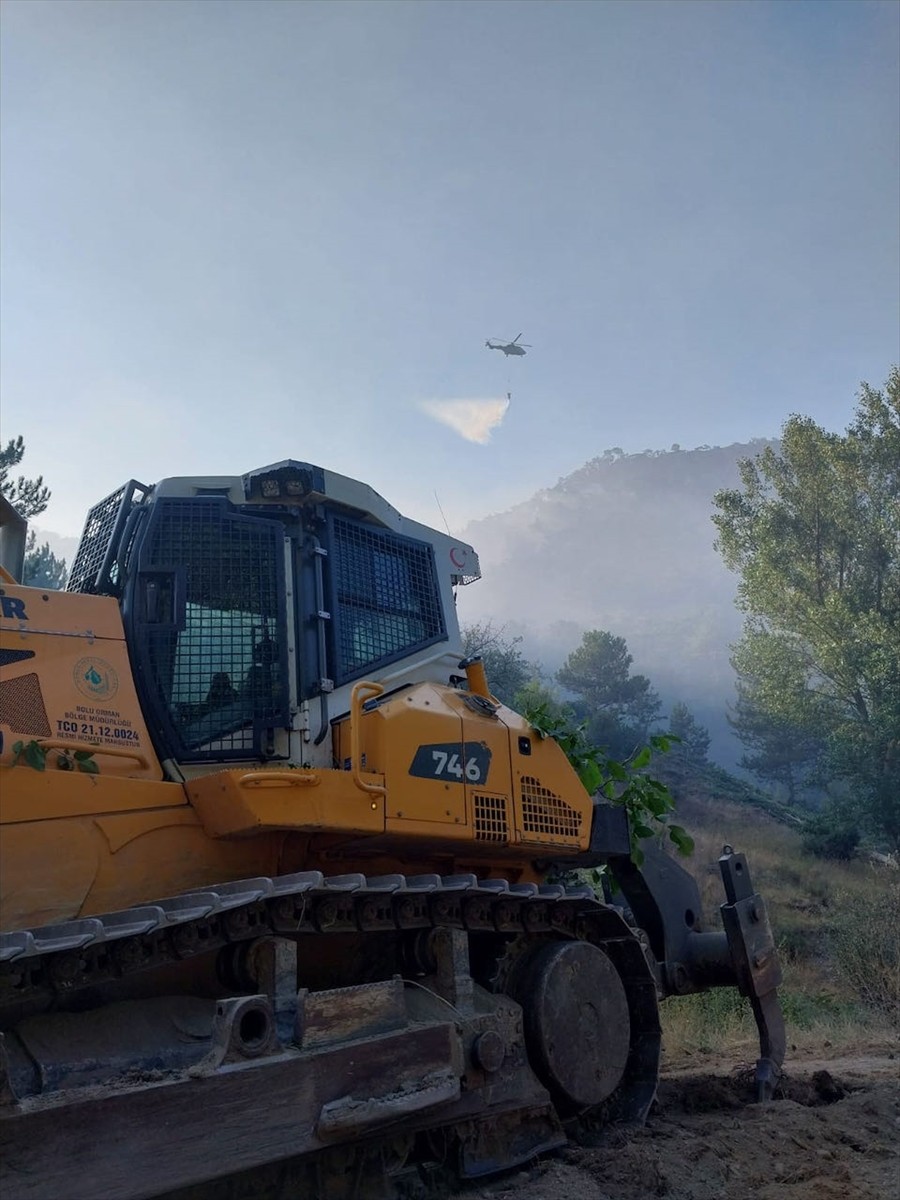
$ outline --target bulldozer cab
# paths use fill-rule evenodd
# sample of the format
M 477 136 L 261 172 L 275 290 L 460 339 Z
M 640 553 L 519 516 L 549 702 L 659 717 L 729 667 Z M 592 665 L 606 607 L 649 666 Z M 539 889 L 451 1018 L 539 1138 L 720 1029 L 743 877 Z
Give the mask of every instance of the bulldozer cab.
M 90 510 L 72 569 L 67 590 L 118 597 L 139 695 L 161 758 L 184 765 L 243 760 L 332 765 L 330 724 L 349 710 L 351 685 L 362 677 L 380 682 L 388 692 L 422 680 L 451 682 L 461 650 L 454 600 L 455 588 L 480 577 L 473 548 L 403 517 L 371 488 L 321 468 L 289 460 L 239 477 L 176 478 L 148 487 L 133 480 Z

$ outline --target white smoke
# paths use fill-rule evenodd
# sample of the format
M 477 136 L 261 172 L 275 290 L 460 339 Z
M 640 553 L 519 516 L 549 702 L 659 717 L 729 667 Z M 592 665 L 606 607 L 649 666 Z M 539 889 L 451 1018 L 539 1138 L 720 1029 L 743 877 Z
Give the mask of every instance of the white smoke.
M 501 423 L 509 407 L 509 397 L 502 398 L 480 399 L 425 400 L 419 405 L 425 413 L 447 426 L 467 440 L 476 443 L 485 444 L 489 441 L 491 434 Z

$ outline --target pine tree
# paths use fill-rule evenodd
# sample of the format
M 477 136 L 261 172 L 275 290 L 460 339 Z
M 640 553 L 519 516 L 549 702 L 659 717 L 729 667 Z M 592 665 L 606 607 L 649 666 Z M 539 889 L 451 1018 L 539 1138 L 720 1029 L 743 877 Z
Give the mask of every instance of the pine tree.
M 740 574 L 739 603 L 749 616 L 744 641 L 753 651 L 753 700 L 769 717 L 821 735 L 830 780 L 842 780 L 854 797 L 861 823 L 888 845 L 900 850 L 900 369 L 894 367 L 882 392 L 863 384 L 854 419 L 843 436 L 825 431 L 808 418 L 793 415 L 784 426 L 779 451 L 770 448 L 741 463 L 742 488 L 716 495 L 718 544 L 726 565 Z
M 20 435 L 9 440 L 5 448 L 0 449 L 0 490 L 22 516 L 27 519 L 45 511 L 51 496 L 50 490 L 44 485 L 42 475 L 33 480 L 20 476 L 13 481 L 9 476 L 10 470 L 20 464 L 25 452 L 24 438 Z
M 24 438 L 20 435 L 7 442 L 6 446 L 0 449 L 0 492 L 6 497 L 21 516 L 27 519 L 45 511 L 51 496 L 49 488 L 44 485 L 42 476 L 32 479 L 20 476 L 14 480 L 10 477 L 10 470 L 21 463 L 25 453 Z M 35 533 L 31 531 L 27 539 L 22 581 L 27 585 L 57 590 L 64 586 L 67 573 L 66 562 L 53 554 L 48 543 L 37 546 Z

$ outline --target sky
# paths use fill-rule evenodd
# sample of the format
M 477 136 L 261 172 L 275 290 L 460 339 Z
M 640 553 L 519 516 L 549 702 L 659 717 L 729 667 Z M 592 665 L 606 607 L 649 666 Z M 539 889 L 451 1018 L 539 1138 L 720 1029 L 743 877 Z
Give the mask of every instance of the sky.
M 458 533 L 468 520 L 510 507 L 605 451 L 733 443 L 775 435 L 791 411 L 843 430 L 862 379 L 879 386 L 900 356 L 900 63 L 900 6 L 892 0 L 736 1 L 501 0 L 252 0 L 5 0 L 2 11 L 0 121 L 0 434 L 26 438 L 25 474 L 42 473 L 54 496 L 39 525 L 64 535 L 78 534 L 87 508 L 130 478 L 240 473 L 290 457 L 365 480 L 409 517 Z M 522 335 L 528 355 L 508 358 L 483 343 Z

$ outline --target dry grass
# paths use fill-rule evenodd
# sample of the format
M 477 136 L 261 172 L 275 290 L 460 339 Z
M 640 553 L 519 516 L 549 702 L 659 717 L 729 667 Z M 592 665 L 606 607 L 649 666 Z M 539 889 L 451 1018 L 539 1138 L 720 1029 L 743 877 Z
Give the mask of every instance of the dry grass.
M 838 894 L 835 919 L 829 931 L 829 943 L 833 957 L 843 978 L 854 990 L 868 1008 L 880 1014 L 894 1025 L 900 1027 L 900 886 L 895 885 L 881 890 L 872 897 L 843 893 Z
M 863 862 L 835 863 L 811 858 L 802 852 L 799 835 L 753 808 L 726 802 L 682 801 L 678 816 L 695 840 L 695 852 L 686 864 L 700 884 L 707 929 L 720 925 L 718 909 L 724 898 L 717 860 L 726 842 L 747 855 L 755 888 L 765 899 L 786 976 L 780 992 L 791 1049 L 810 1051 L 856 1046 L 875 1040 L 887 1044 L 900 1007 L 900 877 L 896 870 Z M 748 1007 L 734 989 L 719 989 L 703 995 L 669 999 L 663 1006 L 664 1047 L 668 1064 L 712 1053 L 750 1060 L 756 1058 L 756 1029 Z

